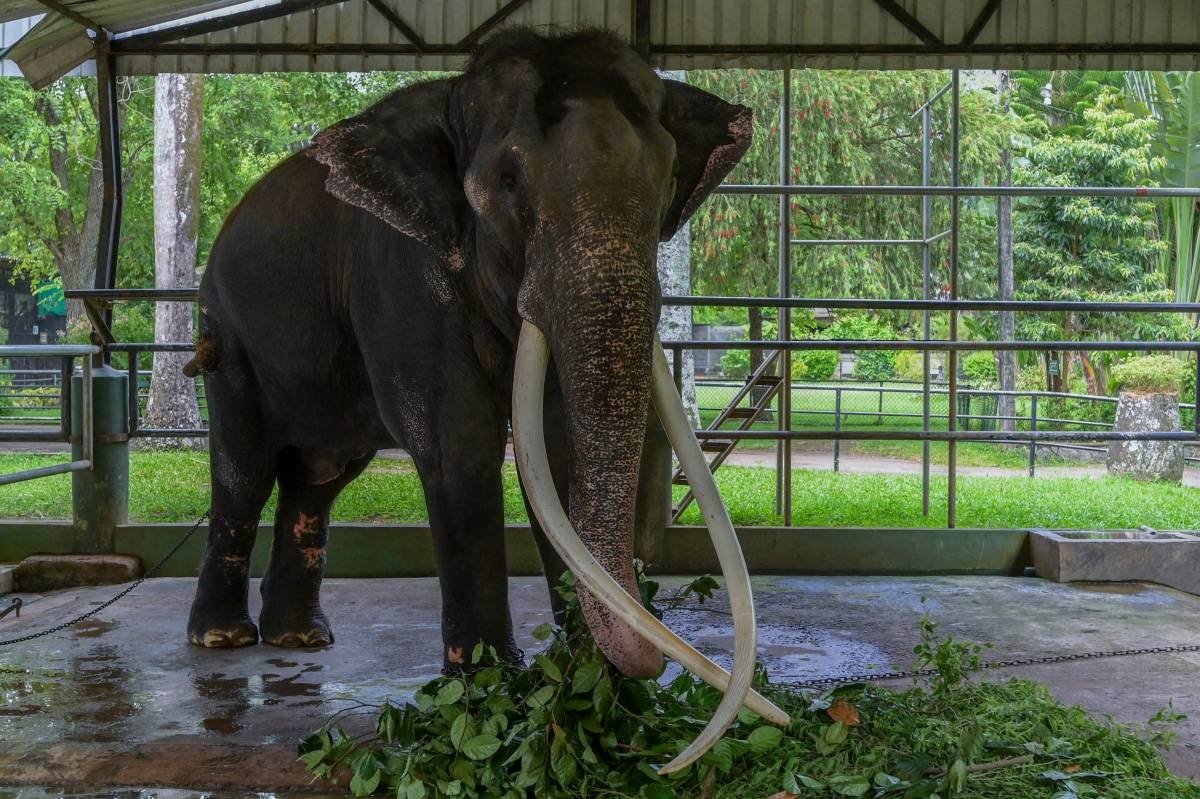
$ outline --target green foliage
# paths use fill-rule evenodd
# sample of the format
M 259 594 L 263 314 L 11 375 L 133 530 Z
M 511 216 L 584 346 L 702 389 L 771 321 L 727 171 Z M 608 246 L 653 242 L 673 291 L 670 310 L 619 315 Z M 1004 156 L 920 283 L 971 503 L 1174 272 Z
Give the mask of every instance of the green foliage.
M 999 378 L 998 369 L 995 358 L 991 352 L 971 352 L 964 356 L 961 361 L 962 371 L 970 388 L 994 388 L 998 383 Z
M 839 361 L 838 353 L 833 350 L 809 350 L 796 352 L 793 356 L 794 363 L 803 365 L 805 371 L 804 376 L 807 380 L 816 381 L 825 381 L 830 379 L 836 371 Z
M 938 625 L 926 611 L 920 618 L 920 643 L 913 649 L 915 657 L 913 669 L 917 671 L 929 672 L 927 676 L 931 692 L 936 699 L 945 701 L 957 689 L 961 688 L 970 676 L 981 669 L 983 652 L 992 645 L 954 640 L 949 637 L 940 640 L 937 635 Z M 926 602 L 922 596 L 922 606 Z
M 950 78 L 946 72 L 801 70 L 793 74 L 791 161 L 791 182 L 811 184 L 912 184 L 921 182 L 921 119 L 911 114 Z M 778 198 L 717 195 L 708 200 L 693 220 L 693 284 L 698 293 L 768 296 L 777 290 Z M 907 247 L 841 246 L 794 248 L 792 281 L 808 296 L 917 296 L 921 288 L 920 250 Z M 921 231 L 920 205 L 906 198 L 838 198 L 812 195 L 790 199 L 791 236 L 798 238 L 911 238 Z M 730 182 L 770 184 L 779 182 L 779 127 L 782 84 L 779 71 L 753 70 L 698 70 L 688 73 L 689 83 L 754 110 L 754 144 L 729 178 Z M 1008 128 L 985 92 L 967 91 L 962 98 L 962 178 L 969 183 L 994 182 L 999 150 Z M 988 279 L 995 261 L 994 233 L 988 229 L 986 205 L 965 203 L 962 242 L 966 263 L 977 264 L 979 270 L 963 270 L 967 291 L 976 289 L 975 278 Z M 934 183 L 948 183 L 949 102 L 934 106 Z M 937 203 L 934 222 L 939 230 L 949 225 L 949 205 Z M 937 282 L 943 282 L 945 265 L 939 252 Z
M 1016 207 L 1014 252 L 1018 299 L 1161 301 L 1171 298 L 1156 263 L 1165 246 L 1158 236 L 1154 204 L 1148 200 L 1093 197 L 1050 198 L 1028 198 Z M 1119 96 L 1114 91 L 1101 91 L 1092 106 L 1085 108 L 1078 124 L 1051 131 L 1041 119 L 1028 122 L 1027 131 L 1035 141 L 1025 151 L 1026 162 L 1018 168 L 1017 183 L 1024 185 L 1070 186 L 1075 185 L 1121 186 L 1146 185 L 1160 164 L 1151 150 L 1155 124 L 1123 109 Z M 1023 336 L 1038 339 L 1075 339 L 1108 336 L 1144 338 L 1187 336 L 1178 319 L 1166 314 L 1096 314 L 1059 312 L 1024 316 L 1017 322 Z
M 1141 111 L 1154 119 L 1158 127 L 1153 146 L 1160 165 L 1155 177 L 1162 185 L 1170 187 L 1200 187 L 1200 83 L 1194 73 L 1180 72 L 1127 73 L 1126 84 L 1139 102 Z M 1194 302 L 1200 299 L 1200 217 L 1193 198 L 1171 198 L 1160 202 L 1161 216 L 1165 236 L 1172 246 L 1160 256 L 1161 268 L 1178 302 Z
M 1170 776 L 1152 744 L 1113 724 L 1055 702 L 1044 688 L 1026 680 L 975 684 L 966 678 L 979 667 L 980 645 L 936 636 L 937 627 L 927 615 L 922 620 L 915 667 L 929 669 L 928 686 L 898 692 L 876 686 L 848 685 L 814 696 L 777 689 L 760 680 L 758 687 L 792 716 L 787 729 L 772 727 L 744 709 L 728 734 L 696 765 L 664 779 L 654 767 L 686 744 L 720 696 L 685 673 L 665 684 L 623 678 L 605 663 L 589 637 L 569 582 L 562 589 L 571 601 L 563 629 L 543 625 L 534 636 L 551 643 L 526 669 L 498 664 L 492 651 L 476 646 L 473 673 L 439 678 L 420 689 L 409 703 L 365 709 L 376 716 L 375 734 L 356 738 L 337 725 L 324 727 L 300 743 L 299 758 L 317 778 L 344 780 L 355 797 L 381 792 L 403 798 L 573 799 L 579 797 L 662 799 L 684 795 L 728 799 L 765 796 L 1008 799 L 1017 796 L 1044 799 L 1103 794 L 1151 799 L 1196 799 L 1200 792 L 1191 782 Z M 1158 741 L 1168 741 L 1179 714 L 1160 710 L 1147 731 Z M 675 596 L 710 597 L 716 581 L 703 578 Z M 643 596 L 653 596 L 658 585 L 642 580 Z
M 300 759 L 319 777 L 330 777 L 343 764 L 351 774 L 349 788 L 355 796 L 366 796 L 381 787 L 401 797 L 536 797 L 550 799 L 603 794 L 648 797 L 694 794 L 717 773 L 747 773 L 749 762 L 778 748 L 784 733 L 744 710 L 724 742 L 693 766 L 672 777 L 659 777 L 651 764 L 664 762 L 682 750 L 701 727 L 700 717 L 713 712 L 721 693 L 684 675 L 664 686 L 653 681 L 625 679 L 608 664 L 591 637 L 578 604 L 570 575 L 558 589 L 568 604 L 563 628 L 540 627 L 533 635 L 550 643 L 527 668 L 500 663 L 494 651 L 479 644 L 471 655 L 472 673 L 440 678 L 422 687 L 405 706 L 383 705 L 376 725 L 377 739 L 365 745 L 339 730 L 322 729 L 300 744 Z M 690 596 L 709 599 L 717 582 L 706 576 L 679 591 L 669 604 L 677 604 Z M 642 578 L 643 597 L 652 602 L 659 586 Z
M 897 340 L 901 338 L 892 327 L 874 316 L 863 313 L 852 313 L 839 316 L 836 322 L 823 331 L 823 336 L 832 340 L 864 340 L 868 339 Z M 856 351 L 857 358 L 853 374 L 856 380 L 872 382 L 885 381 L 896 376 L 895 351 L 871 350 Z
M 1187 362 L 1175 357 L 1164 355 L 1153 355 L 1132 358 L 1115 365 L 1111 371 L 1111 377 L 1114 387 L 1129 390 L 1140 391 L 1171 392 L 1178 393 L 1192 374 L 1192 370 Z
M 924 358 L 922 353 L 917 351 L 900 351 L 893 354 L 896 377 L 903 380 L 914 381 L 919 381 L 923 379 L 924 369 Z
M 726 376 L 739 379 L 744 378 L 750 373 L 750 351 L 745 349 L 730 349 L 725 352 L 719 362 L 720 371 Z

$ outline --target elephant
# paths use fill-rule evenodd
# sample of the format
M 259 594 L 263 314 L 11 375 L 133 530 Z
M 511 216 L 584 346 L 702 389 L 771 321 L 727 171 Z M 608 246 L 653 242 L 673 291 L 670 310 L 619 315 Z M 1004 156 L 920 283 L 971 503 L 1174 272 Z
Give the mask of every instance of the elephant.
M 320 600 L 331 504 L 382 448 L 403 447 L 411 456 L 426 498 L 441 589 L 444 667 L 459 669 L 478 641 L 518 663 L 507 598 L 501 471 L 511 418 L 522 481 L 549 580 L 569 565 L 578 573 L 583 615 L 603 653 L 623 674 L 646 677 L 660 672 L 664 650 L 727 693 L 691 757 L 716 741 L 743 703 L 777 722 L 788 717 L 750 689 L 755 650 L 749 583 L 731 527 L 722 545 L 736 573 L 726 576 L 741 619 L 732 676 L 692 650 L 634 602 L 633 528 L 639 466 L 651 405 L 673 392 L 655 333 L 661 300 L 655 264 L 657 243 L 671 237 L 736 164 L 750 144 L 751 112 L 684 83 L 663 79 L 612 33 L 588 30 L 548 35 L 517 29 L 498 33 L 475 50 L 462 74 L 402 88 L 359 115 L 330 126 L 258 181 L 229 215 L 213 247 L 199 290 L 200 334 L 188 373 L 203 376 L 209 409 L 212 503 L 207 542 L 187 627 L 188 640 L 201 647 L 236 647 L 262 640 L 278 646 L 320 647 L 335 640 Z M 248 615 L 248 562 L 261 510 L 276 484 L 279 490 L 270 562 L 261 582 L 262 606 L 257 627 Z

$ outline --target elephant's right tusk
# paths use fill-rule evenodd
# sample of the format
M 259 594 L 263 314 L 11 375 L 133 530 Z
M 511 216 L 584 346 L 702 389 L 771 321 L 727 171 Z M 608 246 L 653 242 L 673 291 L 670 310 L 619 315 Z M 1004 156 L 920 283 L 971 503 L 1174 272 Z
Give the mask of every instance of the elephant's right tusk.
M 732 611 L 735 638 L 732 674 L 721 702 L 704 732 L 688 748 L 661 771 L 668 773 L 681 769 L 696 759 L 715 743 L 734 721 L 753 680 L 757 658 L 756 623 L 750 579 L 743 555 L 726 507 L 716 486 L 710 469 L 692 431 L 663 352 L 661 343 L 656 335 L 653 359 L 652 396 L 660 419 L 696 496 L 721 566 Z M 781 724 L 789 723 L 786 715 L 781 719 L 770 719 Z
M 690 672 L 719 690 L 726 691 L 730 684 L 730 675 L 669 629 L 623 588 L 596 560 L 579 538 L 558 500 L 547 458 L 543 430 L 543 394 L 550 349 L 544 335 L 535 325 L 527 321 L 523 325 L 518 344 L 514 375 L 512 422 L 516 459 L 530 504 L 547 537 L 579 581 L 612 612 L 648 641 L 673 658 Z M 755 691 L 743 693 L 745 706 L 769 721 L 783 726 L 790 721 L 787 714 Z M 704 748 L 695 752 L 691 746 L 683 754 L 694 760 L 715 744 L 732 720 L 722 721 L 715 715 L 697 739 Z M 682 768 L 682 755 L 663 769 Z M 734 706 L 734 714 L 743 701 L 740 696 Z

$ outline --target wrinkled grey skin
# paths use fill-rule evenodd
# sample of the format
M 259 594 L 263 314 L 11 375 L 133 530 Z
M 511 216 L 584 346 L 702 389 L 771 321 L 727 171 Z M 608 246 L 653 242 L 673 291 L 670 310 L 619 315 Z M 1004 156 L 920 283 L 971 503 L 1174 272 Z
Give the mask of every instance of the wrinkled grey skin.
M 658 242 L 670 238 L 730 170 L 749 144 L 750 113 L 702 91 L 660 78 L 627 47 L 606 33 L 586 32 L 548 38 L 516 31 L 495 37 L 476 53 L 465 75 L 400 91 L 358 117 L 336 124 L 256 186 L 226 223 L 201 288 L 203 336 L 196 366 L 205 372 L 212 410 L 214 523 L 189 627 L 191 641 L 208 646 L 249 644 L 257 633 L 245 610 L 243 557 L 249 528 L 276 477 L 282 490 L 272 560 L 264 585 L 263 638 L 282 645 L 321 645 L 333 639 L 318 598 L 330 504 L 379 447 L 402 446 L 411 452 L 426 493 L 441 579 L 446 666 L 454 668 L 480 639 L 517 659 L 507 607 L 500 476 L 512 384 L 512 358 L 522 320 L 535 324 L 549 339 L 554 366 L 548 379 L 547 433 L 555 476 L 577 531 L 598 560 L 634 595 L 633 534 L 637 479 L 648 414 L 652 342 L 661 299 L 654 261 Z M 627 675 L 649 675 L 660 669 L 660 654 L 585 593 L 581 598 L 589 625 L 607 656 Z M 542 542 L 548 575 L 554 579 L 562 564 Z

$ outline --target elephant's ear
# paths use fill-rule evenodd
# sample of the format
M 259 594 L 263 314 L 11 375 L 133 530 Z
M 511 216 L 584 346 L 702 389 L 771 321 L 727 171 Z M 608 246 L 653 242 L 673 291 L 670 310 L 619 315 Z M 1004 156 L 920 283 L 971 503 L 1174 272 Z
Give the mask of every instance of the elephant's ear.
M 707 92 L 677 81 L 664 79 L 666 94 L 662 115 L 662 124 L 675 138 L 679 165 L 675 197 L 663 223 L 662 238 L 667 241 L 687 221 L 701 203 L 734 167 L 751 144 L 753 116 L 751 110 L 743 106 L 731 104 Z
M 450 269 L 462 268 L 464 256 L 459 242 L 464 216 L 469 210 L 458 173 L 447 113 L 450 80 L 422 83 L 390 95 L 359 115 L 333 125 L 316 136 L 308 154 L 330 168 L 325 187 L 334 197 L 376 215 L 395 229 L 435 249 Z

